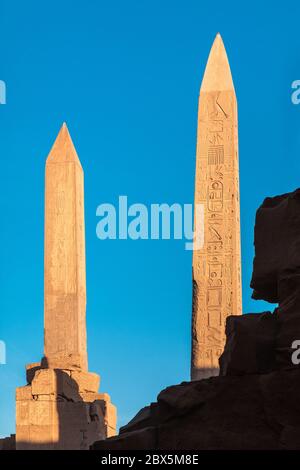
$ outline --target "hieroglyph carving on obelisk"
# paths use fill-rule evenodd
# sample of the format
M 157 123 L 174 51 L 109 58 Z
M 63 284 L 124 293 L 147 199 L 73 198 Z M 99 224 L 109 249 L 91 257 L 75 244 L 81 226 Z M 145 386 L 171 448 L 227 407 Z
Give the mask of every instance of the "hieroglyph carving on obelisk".
M 213 44 L 207 64 L 200 91 L 198 114 L 198 124 L 195 187 L 195 204 L 202 204 L 204 208 L 204 244 L 201 249 L 193 251 L 193 298 L 191 375 L 192 381 L 218 374 L 218 360 L 223 350 L 225 339 L 225 323 L 227 315 L 242 313 L 241 287 L 240 224 L 239 193 L 238 140 L 237 105 L 235 92 L 227 56 L 221 36 L 218 34 Z
M 45 215 L 44 314 L 45 338 L 44 350 L 45 357 L 50 365 L 52 364 L 58 367 L 66 367 L 68 362 L 87 371 L 86 322 L 86 291 L 85 258 L 84 207 L 83 170 L 65 124 L 63 126 L 47 159 L 45 181 Z
M 99 374 L 88 372 L 87 361 L 86 318 L 85 240 L 84 231 L 84 200 L 83 171 L 73 143 L 65 123 L 61 129 L 47 159 L 45 181 L 45 238 L 44 273 L 45 277 L 44 298 L 44 356 L 41 362 L 28 365 L 26 369 L 27 385 L 16 389 L 16 449 L 23 449 L 76 449 L 88 449 L 93 442 L 103 439 L 116 433 L 116 408 L 110 401 L 109 395 L 98 392 L 100 381 Z

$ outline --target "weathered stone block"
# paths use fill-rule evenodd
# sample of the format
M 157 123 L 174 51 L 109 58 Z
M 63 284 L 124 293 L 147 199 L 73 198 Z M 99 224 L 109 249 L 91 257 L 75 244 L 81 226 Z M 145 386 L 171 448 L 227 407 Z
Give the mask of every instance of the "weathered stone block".
M 45 401 L 33 400 L 29 402 L 29 424 L 32 426 L 49 426 L 53 424 L 58 422 L 58 417 L 57 413 L 56 402 L 52 401 Z
M 57 385 L 57 395 L 59 395 L 73 401 L 74 402 L 82 401 L 82 399 L 79 393 L 79 387 L 77 382 L 69 375 L 65 372 L 59 369 L 55 370 Z
M 224 351 L 219 360 L 220 366 L 220 375 L 236 375 L 265 373 L 274 370 L 276 366 L 276 336 L 278 328 L 277 315 L 270 312 L 264 312 L 260 314 L 245 314 L 241 316 L 228 316 L 226 323 L 226 334 L 227 338 Z
M 35 374 L 35 372 L 41 368 L 41 363 L 39 362 L 35 362 L 37 363 L 31 363 L 27 365 L 26 366 L 26 379 L 28 384 L 31 384 Z
M 0 450 L 16 450 L 16 443 L 15 434 L 12 434 L 8 437 L 0 439 Z
M 56 377 L 55 371 L 52 369 L 41 369 L 37 370 L 31 384 L 32 390 L 32 395 L 48 395 L 52 394 L 55 395 L 57 390 Z
M 79 392 L 92 392 L 97 393 L 100 385 L 100 377 L 98 374 L 89 372 L 79 371 L 71 371 L 71 377 L 78 385 Z
M 41 369 L 36 372 L 34 378 L 31 385 L 31 391 L 32 395 L 40 397 L 42 400 L 42 396 L 48 396 L 47 400 L 52 398 L 50 396 L 56 397 L 61 396 L 74 401 L 80 401 L 82 400 L 79 394 L 79 387 L 76 381 L 66 372 L 62 370 L 56 369 Z
M 29 400 L 25 400 L 21 401 L 18 400 L 16 403 L 16 419 L 17 427 L 19 426 L 17 425 L 24 426 L 29 425 L 29 418 L 30 402 Z
M 32 392 L 31 385 L 26 385 L 28 386 L 18 387 L 16 390 L 16 399 L 17 401 L 24 400 L 32 400 L 33 396 L 32 397 Z
M 49 423 L 45 424 L 42 423 L 38 425 L 32 424 L 29 431 L 30 435 L 30 442 L 34 444 L 36 450 L 41 449 L 50 449 L 54 443 L 59 441 L 59 427 L 54 420 L 53 423 Z
M 80 392 L 80 395 L 83 401 L 90 403 L 94 402 L 96 400 L 101 400 L 102 398 L 102 394 L 98 393 L 90 392 Z
M 73 354 L 66 354 L 62 356 L 57 356 L 45 357 L 43 358 L 41 363 L 43 368 L 59 369 L 64 370 L 80 370 L 84 369 L 84 360 L 82 364 L 81 363 L 82 359 L 81 356 Z
M 116 434 L 117 414 L 117 410 L 115 406 L 109 401 L 104 400 L 100 400 L 99 402 L 102 408 L 102 410 L 104 418 L 104 422 L 107 428 L 107 437 L 113 436 Z
M 300 188 L 295 191 L 278 196 L 266 198 L 256 213 L 254 245 L 255 243 L 255 254 L 253 266 L 253 273 L 251 283 L 253 290 L 253 298 L 258 299 L 262 299 L 274 303 L 279 302 L 278 285 L 279 280 L 289 275 L 298 271 L 300 264 L 300 253 L 298 245 L 300 226 Z
M 16 441 L 16 449 L 19 450 L 27 450 L 30 440 L 30 427 L 28 424 L 24 424 L 20 423 L 17 420 L 16 429 L 16 436 L 18 436 L 18 438 Z

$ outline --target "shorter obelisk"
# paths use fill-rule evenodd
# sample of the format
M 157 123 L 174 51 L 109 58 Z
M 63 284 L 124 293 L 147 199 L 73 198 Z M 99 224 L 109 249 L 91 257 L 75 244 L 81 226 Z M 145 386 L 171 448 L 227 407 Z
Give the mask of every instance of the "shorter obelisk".
M 73 367 L 77 367 L 83 370 L 87 370 L 86 325 L 86 291 L 85 258 L 84 205 L 83 170 L 68 131 L 67 127 L 64 123 L 47 159 L 45 181 L 45 210 L 44 293 L 45 359 L 50 367 L 66 368 L 68 364 Z
M 116 430 L 116 410 L 108 395 L 98 393 L 100 378 L 97 374 L 88 372 L 87 361 L 86 328 L 86 310 L 85 253 L 83 171 L 78 157 L 65 123 L 61 129 L 46 162 L 45 195 L 45 266 L 44 319 L 45 333 L 44 356 L 41 363 L 29 364 L 27 368 L 27 386 L 16 388 L 16 449 L 88 449 L 92 443 L 115 434 Z
M 241 289 L 240 224 L 239 201 L 238 138 L 237 119 L 237 104 L 233 82 L 226 52 L 221 36 L 218 34 L 211 49 L 200 91 L 198 114 L 198 126 L 195 185 L 195 205 L 200 204 L 204 207 L 204 244 L 202 248 L 193 250 L 193 300 L 191 378 L 195 380 L 219 374 L 219 365 L 218 360 L 223 350 L 225 341 L 225 324 L 227 316 L 242 314 Z

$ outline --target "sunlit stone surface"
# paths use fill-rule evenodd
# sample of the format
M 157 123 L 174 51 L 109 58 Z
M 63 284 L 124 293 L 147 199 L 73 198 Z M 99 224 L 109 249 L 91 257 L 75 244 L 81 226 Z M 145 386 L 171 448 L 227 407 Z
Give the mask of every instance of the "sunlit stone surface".
M 242 313 L 241 296 L 240 222 L 239 203 L 238 133 L 237 128 L 237 102 L 226 52 L 220 35 L 218 34 L 211 49 L 200 91 L 198 115 L 198 126 L 195 189 L 195 204 L 204 204 L 204 245 L 202 249 L 193 251 L 193 300 L 191 378 L 195 380 L 217 375 L 219 368 L 218 361 L 225 343 L 225 322 L 228 315 L 237 315 Z
M 97 374 L 88 372 L 86 332 L 86 287 L 85 264 L 84 207 L 83 171 L 78 157 L 65 123 L 61 129 L 46 162 L 45 195 L 45 276 L 44 331 L 45 335 L 44 354 L 41 363 L 29 364 L 26 369 L 27 386 L 16 388 L 16 449 L 87 449 L 94 441 L 114 435 L 116 431 L 116 408 L 111 404 L 109 395 L 98 393 L 100 378 Z

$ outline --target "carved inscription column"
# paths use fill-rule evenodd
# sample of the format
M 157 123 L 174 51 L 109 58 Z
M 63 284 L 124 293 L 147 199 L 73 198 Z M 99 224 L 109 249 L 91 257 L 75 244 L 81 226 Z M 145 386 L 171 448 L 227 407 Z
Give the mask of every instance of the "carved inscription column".
M 111 402 L 108 394 L 99 392 L 100 376 L 88 371 L 86 328 L 85 232 L 84 228 L 84 189 L 83 170 L 66 125 L 64 123 L 47 158 L 45 176 L 45 207 L 44 310 L 44 356 L 40 362 L 31 363 L 26 366 L 26 375 L 27 385 L 16 389 L 16 450 L 88 450 L 91 444 L 116 434 L 116 408 Z
M 46 161 L 45 218 L 45 297 L 44 313 L 45 333 L 45 358 L 48 366 L 59 368 L 77 367 L 87 371 L 86 318 L 86 297 L 84 211 L 83 171 L 66 125 L 63 125 Z
M 238 144 L 237 123 L 237 103 L 229 65 L 225 49 L 221 37 L 217 35 L 211 50 L 201 87 L 199 102 L 195 189 L 195 204 L 204 204 L 204 244 L 202 249 L 193 251 L 193 300 L 191 377 L 193 381 L 218 374 L 218 360 L 223 350 L 225 339 L 225 322 L 228 315 L 242 314 L 241 283 L 240 233 L 239 196 Z

